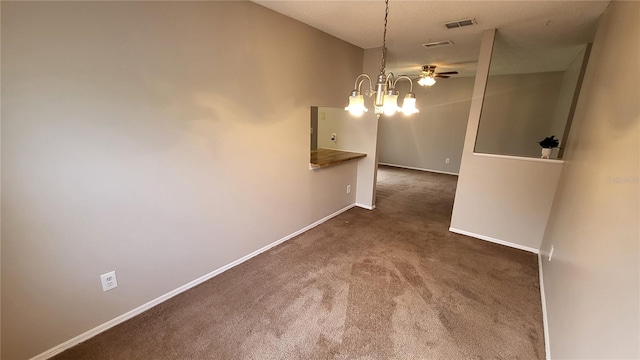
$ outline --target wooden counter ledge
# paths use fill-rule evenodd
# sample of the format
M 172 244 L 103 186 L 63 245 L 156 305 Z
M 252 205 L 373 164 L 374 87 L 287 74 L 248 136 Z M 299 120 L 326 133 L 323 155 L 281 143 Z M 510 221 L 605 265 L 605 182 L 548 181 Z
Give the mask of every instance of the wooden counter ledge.
M 366 157 L 366 154 L 362 153 L 350 152 L 338 150 L 321 148 L 316 150 L 312 150 L 310 156 L 310 165 L 313 169 L 325 167 L 348 161 L 360 158 Z

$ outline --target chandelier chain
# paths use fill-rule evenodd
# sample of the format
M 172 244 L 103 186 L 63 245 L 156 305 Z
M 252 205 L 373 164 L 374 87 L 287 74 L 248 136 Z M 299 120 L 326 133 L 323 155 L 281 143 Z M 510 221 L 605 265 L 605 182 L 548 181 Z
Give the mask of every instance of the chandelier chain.
M 388 4 L 389 0 L 385 0 L 385 8 L 386 6 L 384 21 L 383 43 L 382 50 L 382 56 L 380 68 L 380 72 L 381 74 L 385 72 L 386 64 L 386 49 L 387 51 L 386 44 L 387 22 L 387 20 L 389 12 L 389 8 Z

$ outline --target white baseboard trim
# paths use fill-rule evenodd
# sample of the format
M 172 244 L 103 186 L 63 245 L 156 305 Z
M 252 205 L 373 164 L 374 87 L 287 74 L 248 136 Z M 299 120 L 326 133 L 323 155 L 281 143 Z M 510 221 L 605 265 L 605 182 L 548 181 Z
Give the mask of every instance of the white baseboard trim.
M 539 249 L 537 249 L 522 245 L 490 237 L 482 235 L 477 234 L 470 232 L 450 227 L 448 231 L 460 234 L 491 242 L 510 247 L 530 252 L 537 254 L 539 254 Z
M 356 203 L 355 206 L 369 210 L 374 210 L 376 206 L 375 205 L 371 206 L 358 203 Z
M 543 278 L 542 255 L 538 252 L 539 277 L 540 290 L 541 298 L 542 311 L 543 321 L 544 337 L 545 349 L 545 356 L 546 360 L 551 360 L 550 350 L 549 331 L 547 314 L 546 299 Z
M 445 174 L 458 176 L 459 174 L 460 173 L 449 172 L 437 170 L 429 169 L 414 167 L 407 166 L 394 164 L 386 163 L 379 162 L 378 164 L 381 165 L 395 167 L 408 169 L 422 171 L 432 172 Z
M 245 256 L 219 268 L 169 292 L 111 320 L 106 322 L 71 339 L 31 358 L 30 360 L 46 360 L 72 347 L 138 315 L 167 300 L 208 280 L 223 272 L 240 264 L 288 240 L 309 230 L 346 211 L 356 206 L 356 204 L 352 204 L 335 212 L 293 233 L 263 247 Z

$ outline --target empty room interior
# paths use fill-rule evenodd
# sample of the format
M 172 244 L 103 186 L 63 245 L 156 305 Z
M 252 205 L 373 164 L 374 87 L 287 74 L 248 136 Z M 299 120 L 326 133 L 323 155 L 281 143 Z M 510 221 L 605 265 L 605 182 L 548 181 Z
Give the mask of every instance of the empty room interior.
M 640 359 L 640 1 L 124 1 L 4 1 L 0 2 L 1 39 L 0 107 L 0 356 L 2 360 L 89 359 Z

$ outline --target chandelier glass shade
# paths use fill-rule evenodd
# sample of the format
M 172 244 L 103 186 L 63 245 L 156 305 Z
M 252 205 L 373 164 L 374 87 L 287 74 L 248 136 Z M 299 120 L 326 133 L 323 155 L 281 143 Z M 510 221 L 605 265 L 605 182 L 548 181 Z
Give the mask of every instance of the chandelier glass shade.
M 354 94 L 349 97 L 349 105 L 344 109 L 349 111 L 351 115 L 359 117 L 365 112 L 369 110 L 365 107 L 364 100 L 364 95 L 358 93 Z

